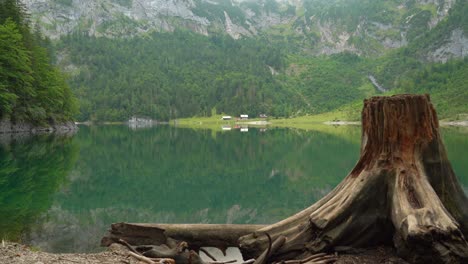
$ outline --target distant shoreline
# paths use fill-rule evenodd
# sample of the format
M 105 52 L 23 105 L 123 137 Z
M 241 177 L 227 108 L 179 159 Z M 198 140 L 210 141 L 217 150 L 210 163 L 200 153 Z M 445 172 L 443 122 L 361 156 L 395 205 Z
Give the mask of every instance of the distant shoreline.
M 446 127 L 447 126 L 465 127 L 468 127 L 468 120 L 463 120 L 461 121 L 439 121 L 439 125 L 442 126 Z
M 4 120 L 0 120 L 0 134 L 30 133 L 34 134 L 36 133 L 40 133 L 63 132 L 70 132 L 78 130 L 78 126 L 72 121 L 68 121 L 64 122 L 48 124 L 44 126 L 35 125 L 30 122 L 16 122 L 14 123 L 7 119 L 2 119 Z
M 182 127 L 201 128 L 214 128 L 229 125 L 236 125 L 257 126 L 259 127 L 264 126 L 279 127 L 302 128 L 305 126 L 313 127 L 318 125 L 335 126 L 361 126 L 361 121 L 346 121 L 348 120 L 330 121 L 316 120 L 312 119 L 308 120 L 295 120 L 294 118 L 288 119 L 279 119 L 259 120 L 255 119 L 238 121 L 234 120 L 226 121 L 215 118 L 185 118 L 183 119 L 178 119 L 167 122 L 157 122 L 153 125 L 165 125 L 169 124 Z M 439 120 L 439 125 L 442 127 L 468 127 L 468 120 L 450 121 Z M 99 122 L 84 121 L 86 122 L 75 122 L 75 125 L 83 125 L 87 126 L 98 125 L 125 125 L 129 123 L 124 121 L 118 122 L 117 121 L 111 122 L 105 121 Z M 0 133 L 2 133 L 1 129 Z

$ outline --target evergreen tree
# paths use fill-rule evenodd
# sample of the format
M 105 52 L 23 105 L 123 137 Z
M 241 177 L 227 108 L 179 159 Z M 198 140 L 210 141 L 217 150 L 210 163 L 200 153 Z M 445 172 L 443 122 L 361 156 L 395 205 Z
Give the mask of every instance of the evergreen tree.
M 4 24 L 0 24 L 0 102 L 1 116 L 3 117 L 12 113 L 13 110 L 22 104 L 27 103 L 26 99 L 34 95 L 34 91 L 32 87 L 33 78 L 31 76 L 32 70 L 28 51 L 25 48 L 23 44 L 23 39 L 15 23 L 11 19 L 7 19 Z
M 23 120 L 39 123 L 66 120 L 70 120 L 77 112 L 76 102 L 63 76 L 51 63 L 51 46 L 48 40 L 41 37 L 39 31 L 32 33 L 28 21 L 24 6 L 19 0 L 0 0 L 0 118 L 9 118 L 14 121 Z

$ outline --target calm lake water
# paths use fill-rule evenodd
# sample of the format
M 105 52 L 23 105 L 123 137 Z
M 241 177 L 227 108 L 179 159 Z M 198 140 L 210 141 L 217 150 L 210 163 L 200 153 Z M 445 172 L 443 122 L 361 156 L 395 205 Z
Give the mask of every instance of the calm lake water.
M 21 137 L 14 140 L 0 137 L 0 239 L 21 240 L 51 252 L 89 252 L 99 250 L 99 242 L 112 222 L 209 223 L 274 223 L 308 206 L 322 197 L 341 181 L 353 167 L 359 155 L 360 127 L 323 127 L 318 130 L 274 129 L 261 130 L 250 128 L 245 134 L 237 130 L 221 132 L 160 126 L 141 130 L 132 130 L 124 126 L 81 127 L 75 136 L 59 136 L 45 135 L 29 138 Z M 468 193 L 468 129 L 443 129 L 443 134 L 450 160 L 464 188 Z

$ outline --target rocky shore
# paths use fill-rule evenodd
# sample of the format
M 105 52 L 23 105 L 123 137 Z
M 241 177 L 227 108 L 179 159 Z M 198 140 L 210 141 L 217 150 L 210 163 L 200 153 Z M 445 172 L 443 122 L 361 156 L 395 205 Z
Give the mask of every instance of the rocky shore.
M 91 264 L 104 264 L 125 263 L 130 264 L 143 263 L 128 257 L 128 251 L 123 246 L 116 244 L 112 245 L 107 251 L 98 253 L 78 253 L 56 254 L 38 251 L 37 249 L 28 246 L 15 243 L 3 242 L 0 245 L 0 263 L 5 264 L 27 263 L 28 264 L 46 264 L 50 263 L 61 264 L 72 264 L 76 263 Z
M 144 264 L 146 263 L 129 256 L 128 251 L 125 247 L 119 244 L 112 244 L 106 251 L 98 253 L 75 253 L 57 254 L 38 251 L 37 249 L 28 246 L 15 243 L 3 242 L 0 245 L 0 263 L 9 264 L 25 263 L 38 264 L 45 264 L 49 263 L 62 264 L 72 264 L 76 263 L 91 264 L 112 264 L 116 263 L 137 264 Z M 396 255 L 393 249 L 385 247 L 378 247 L 378 248 L 359 250 L 352 252 L 342 253 L 338 255 L 335 264 L 373 264 L 377 263 L 396 264 L 409 264 Z
M 78 128 L 74 122 L 70 121 L 65 122 L 61 123 L 55 123 L 49 124 L 45 126 L 37 126 L 32 124 L 28 122 L 18 122 L 14 123 L 9 120 L 4 119 L 0 121 L 0 133 L 37 133 L 46 132 L 44 133 L 51 132 L 70 132 L 78 130 Z

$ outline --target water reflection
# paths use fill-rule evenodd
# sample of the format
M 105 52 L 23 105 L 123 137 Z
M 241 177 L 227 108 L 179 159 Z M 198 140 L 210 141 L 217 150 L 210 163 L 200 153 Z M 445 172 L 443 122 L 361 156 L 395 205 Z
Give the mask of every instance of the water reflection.
M 184 129 L 162 126 L 143 130 L 133 131 L 123 126 L 107 126 L 103 127 L 83 127 L 75 140 L 80 144 L 80 156 L 66 186 L 56 194 L 52 209 L 44 216 L 42 225 L 28 234 L 29 241 L 48 251 L 92 251 L 97 248 L 100 238 L 111 223 L 120 221 L 139 222 L 195 223 L 272 223 L 305 208 L 330 191 L 354 165 L 360 147 L 356 143 L 330 134 L 297 130 L 271 129 L 264 133 L 250 127 L 248 133 L 225 133 L 221 131 Z
M 25 231 L 36 221 L 39 216 L 50 208 L 53 202 L 54 194 L 65 181 L 68 174 L 77 158 L 78 152 L 78 145 L 73 143 L 70 135 L 40 135 L 32 136 L 28 134 L 2 134 L 0 140 L 0 239 L 18 240 Z
M 25 241 L 49 251 L 60 252 L 86 252 L 98 250 L 99 241 L 111 223 L 123 221 L 134 222 L 188 223 L 271 223 L 284 218 L 310 205 L 325 195 L 344 178 L 354 165 L 359 155 L 360 127 L 326 127 L 316 131 L 270 128 L 265 131 L 258 128 L 249 128 L 248 133 L 229 131 L 198 130 L 160 126 L 135 131 L 125 126 L 83 126 L 73 139 L 49 136 L 6 143 L 0 148 L 0 201 L 2 205 L 0 215 L 12 215 L 6 220 L 0 220 L 0 233 L 12 237 L 22 233 Z M 443 133 L 450 160 L 465 190 L 468 185 L 468 164 L 466 154 L 468 147 L 468 133 L 447 128 Z
M 446 146 L 448 158 L 451 163 L 455 173 L 460 181 L 464 190 L 466 195 L 468 195 L 468 153 L 467 155 L 468 147 L 468 127 L 448 127 L 442 129 L 441 132 L 445 146 Z

